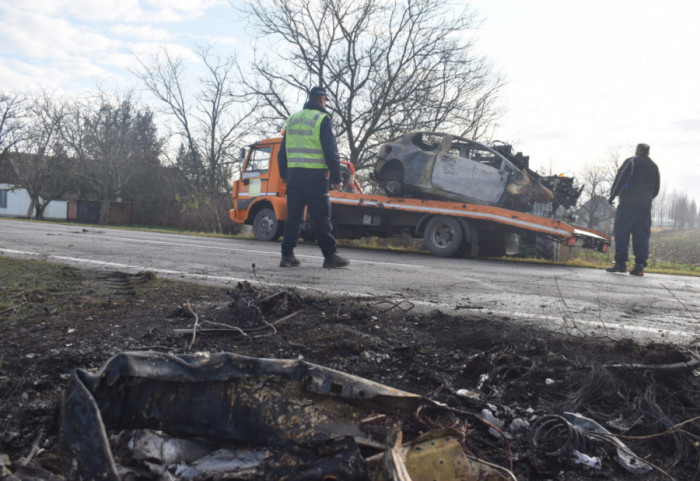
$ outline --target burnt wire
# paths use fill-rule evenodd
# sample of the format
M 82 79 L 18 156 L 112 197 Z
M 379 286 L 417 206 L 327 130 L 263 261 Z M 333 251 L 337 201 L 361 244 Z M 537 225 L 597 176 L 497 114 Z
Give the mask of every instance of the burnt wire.
M 531 426 L 530 442 L 537 452 L 547 456 L 558 456 L 570 454 L 575 450 L 584 453 L 586 445 L 585 437 L 574 426 L 561 416 L 557 415 L 540 416 Z
M 647 448 L 659 457 L 664 460 L 663 465 L 666 469 L 672 468 L 689 455 L 688 449 L 692 443 L 684 443 L 680 432 L 668 430 L 677 424 L 666 413 L 656 400 L 656 384 L 651 380 L 645 392 L 639 399 L 638 408 L 643 417 L 643 422 L 634 431 L 634 435 L 644 434 L 649 436 L 665 432 L 667 435 L 660 438 L 650 437 L 646 440 L 649 445 Z M 662 452 L 662 456 L 658 456 Z
M 623 394 L 626 390 L 625 385 L 621 382 L 605 368 L 595 366 L 591 368 L 588 374 L 581 383 L 580 387 L 569 395 L 563 404 L 563 411 L 577 412 L 586 411 L 590 413 L 596 413 L 600 416 L 609 415 L 619 409 L 621 403 L 629 403 L 628 399 Z

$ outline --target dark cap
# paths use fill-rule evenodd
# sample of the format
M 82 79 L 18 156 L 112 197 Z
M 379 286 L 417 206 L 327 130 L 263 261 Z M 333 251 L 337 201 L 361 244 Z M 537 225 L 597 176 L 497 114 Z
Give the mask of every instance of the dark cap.
M 309 92 L 309 97 L 327 96 L 327 94 L 325 88 L 320 86 L 314 86 Z

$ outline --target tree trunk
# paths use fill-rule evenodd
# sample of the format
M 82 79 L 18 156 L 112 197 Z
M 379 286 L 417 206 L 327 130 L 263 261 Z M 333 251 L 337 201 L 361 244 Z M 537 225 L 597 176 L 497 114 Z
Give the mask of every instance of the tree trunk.
M 33 215 L 37 201 L 34 197 L 31 197 L 31 201 L 29 206 L 27 212 L 26 216 L 31 219 L 32 217 L 33 219 Z
M 50 201 L 48 202 L 44 202 L 38 201 L 35 206 L 36 218 L 38 220 L 43 220 L 44 212 Z
M 111 197 L 108 197 L 103 199 L 101 203 L 100 210 L 99 225 L 107 225 L 109 212 L 111 205 L 112 200 Z

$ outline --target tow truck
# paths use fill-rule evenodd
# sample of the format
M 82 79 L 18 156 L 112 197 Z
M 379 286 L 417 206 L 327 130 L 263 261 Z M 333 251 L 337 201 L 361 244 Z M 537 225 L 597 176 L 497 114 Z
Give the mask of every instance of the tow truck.
M 344 190 L 330 192 L 333 232 L 337 239 L 356 239 L 369 236 L 388 237 L 407 233 L 413 238 L 422 238 L 426 249 L 435 256 L 444 257 L 458 256 L 481 257 L 521 253 L 520 246 L 527 243 L 533 245 L 543 238 L 556 243 L 608 252 L 611 239 L 603 233 L 572 225 L 564 221 L 496 206 L 454 201 L 370 194 L 366 194 L 357 180 L 353 164 L 342 162 Z M 286 212 L 286 185 L 279 173 L 277 159 L 282 137 L 275 137 L 259 141 L 241 150 L 242 170 L 240 178 L 234 182 L 232 193 L 234 208 L 229 211 L 233 223 L 250 225 L 255 238 L 262 241 L 276 241 L 282 235 Z M 302 224 L 301 238 L 307 241 L 314 241 L 314 235 L 310 220 L 306 219 Z

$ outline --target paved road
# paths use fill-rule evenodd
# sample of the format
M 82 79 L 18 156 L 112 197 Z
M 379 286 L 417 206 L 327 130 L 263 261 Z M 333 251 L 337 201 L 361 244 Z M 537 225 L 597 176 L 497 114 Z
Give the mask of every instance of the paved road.
M 295 269 L 279 268 L 279 244 L 247 240 L 167 234 L 0 219 L 0 255 L 37 258 L 88 268 L 134 272 L 149 270 L 166 277 L 225 285 L 244 280 L 274 286 L 286 286 L 319 293 L 382 298 L 419 310 L 438 309 L 451 315 L 468 311 L 512 318 L 516 322 L 532 323 L 577 335 L 589 335 L 694 345 L 700 341 L 700 278 L 649 274 L 642 278 L 592 269 L 467 259 L 447 259 L 423 255 L 346 249 L 341 253 L 351 259 L 350 268 L 337 270 L 321 269 L 322 258 L 316 245 L 302 245 L 296 249 L 303 266 Z

